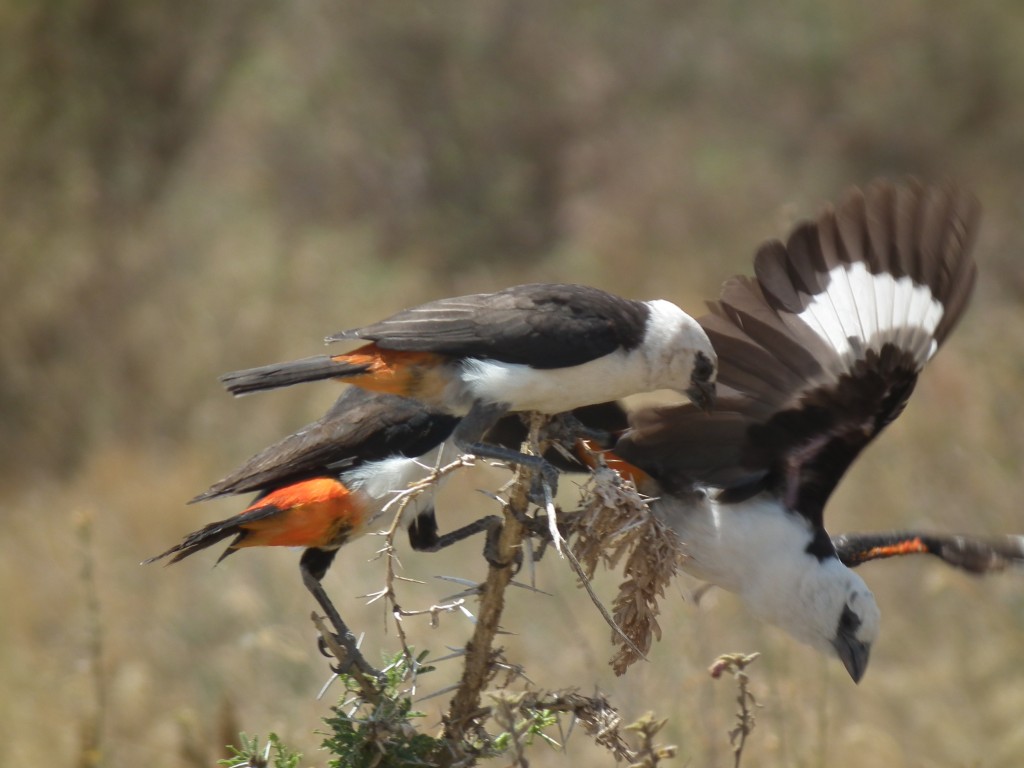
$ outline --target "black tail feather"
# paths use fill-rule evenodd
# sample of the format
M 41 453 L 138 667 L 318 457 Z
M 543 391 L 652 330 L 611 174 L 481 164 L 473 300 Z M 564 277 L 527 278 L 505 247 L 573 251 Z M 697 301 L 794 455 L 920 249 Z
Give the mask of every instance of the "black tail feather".
M 219 378 L 231 394 L 238 396 L 254 392 L 280 388 L 302 383 L 355 375 L 369 370 L 369 364 L 354 364 L 337 360 L 326 354 L 293 361 L 273 364 L 228 373 Z
M 168 565 L 175 563 L 226 538 L 237 534 L 236 541 L 217 559 L 218 563 L 234 551 L 237 544 L 245 536 L 245 531 L 239 528 L 236 520 L 227 520 L 210 524 L 199 530 L 187 535 L 181 543 L 156 556 L 144 560 L 141 564 L 146 565 L 173 555 L 172 559 L 168 561 Z

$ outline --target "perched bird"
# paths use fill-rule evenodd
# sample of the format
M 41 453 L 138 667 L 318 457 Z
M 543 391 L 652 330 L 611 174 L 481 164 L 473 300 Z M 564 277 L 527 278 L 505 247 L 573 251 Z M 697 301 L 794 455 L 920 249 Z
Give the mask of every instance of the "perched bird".
M 415 401 L 351 388 L 345 392 L 322 418 L 254 455 L 244 464 L 188 503 L 256 491 L 260 495 L 240 514 L 206 526 L 154 560 L 174 554 L 173 563 L 230 536 L 236 537 L 220 559 L 242 548 L 254 546 L 305 546 L 322 552 L 306 554 L 303 559 L 321 562 L 324 573 L 339 547 L 378 524 L 385 505 L 413 481 L 429 475 L 459 418 L 430 411 Z M 430 549 L 436 545 L 436 525 L 433 521 L 433 494 L 429 490 L 412 500 L 404 512 L 413 548 Z M 453 460 L 457 454 L 448 445 L 448 453 Z
M 701 578 L 738 594 L 754 614 L 824 653 L 840 659 L 855 682 L 862 678 L 879 629 L 880 609 L 862 578 L 847 567 L 903 548 L 936 554 L 964 567 L 947 541 L 919 536 L 855 537 L 833 541 L 824 527 L 823 511 L 830 494 L 863 448 L 903 410 L 922 369 L 960 319 L 971 294 L 977 269 L 970 255 L 980 215 L 976 199 L 954 188 L 876 182 L 862 191 L 852 190 L 839 206 L 795 228 L 785 244 L 774 240 L 761 246 L 754 259 L 755 278 L 733 277 L 700 321 L 719 354 L 719 405 L 710 415 L 687 405 L 644 409 L 632 415 L 632 427 L 616 445 L 615 454 L 653 478 L 659 488 L 654 510 L 678 532 L 688 557 L 683 567 Z M 1020 559 L 1009 544 L 1004 553 L 1011 559 Z
M 366 389 L 414 398 L 434 409 L 463 417 L 452 437 L 459 449 L 481 456 L 530 464 L 554 481 L 553 467 L 541 460 L 483 442 L 484 435 L 507 412 L 563 413 L 584 406 L 658 389 L 673 389 L 683 392 L 703 410 L 712 407 L 715 395 L 716 355 L 703 329 L 677 306 L 665 300 L 632 301 L 586 286 L 566 284 L 529 284 L 490 293 L 443 299 L 406 310 L 380 322 L 329 336 L 326 341 L 355 340 L 370 342 L 352 351 L 331 356 L 324 355 L 230 373 L 221 378 L 227 389 L 235 395 L 335 377 Z
M 350 633 L 320 584 L 341 546 L 380 525 L 396 494 L 415 482 L 429 478 L 442 457 L 457 458 L 449 441 L 459 418 L 430 411 L 420 403 L 395 396 L 379 395 L 350 387 L 323 418 L 261 452 L 191 501 L 256 491 L 259 496 L 240 513 L 188 534 L 181 543 L 144 562 L 149 563 L 169 557 L 171 564 L 223 540 L 234 537 L 217 562 L 240 549 L 261 546 L 305 546 L 299 565 L 304 583 L 334 625 L 340 641 L 349 648 L 349 657 L 370 674 L 372 670 L 356 649 Z M 410 496 L 402 513 L 412 547 L 432 552 L 487 528 L 495 518 L 484 518 L 440 537 L 434 514 L 435 485 L 429 485 L 420 493 Z
M 175 554 L 174 562 L 233 535 L 237 537 L 217 561 L 243 548 L 255 546 L 304 546 L 327 550 L 322 554 L 309 553 L 307 557 L 315 560 L 332 557 L 339 547 L 378 524 L 382 507 L 410 484 L 428 475 L 439 458 L 457 459 L 456 450 L 447 443 L 460 418 L 430 410 L 416 401 L 395 396 L 377 394 L 354 387 L 346 389 L 323 417 L 257 453 L 238 468 L 190 500 L 189 504 L 220 497 L 255 492 L 259 496 L 240 514 L 211 524 L 187 536 L 183 542 L 146 563 Z M 428 488 L 409 503 L 402 514 L 412 549 L 433 552 L 486 527 L 489 517 L 439 537 L 434 506 L 434 488 Z M 603 432 L 621 432 L 628 425 L 625 411 L 619 403 L 609 402 L 577 409 L 572 415 L 587 429 Z M 516 414 L 501 419 L 487 435 L 487 440 L 513 449 L 527 439 L 527 428 Z M 545 456 L 562 472 L 586 472 L 590 468 L 571 454 L 551 448 Z

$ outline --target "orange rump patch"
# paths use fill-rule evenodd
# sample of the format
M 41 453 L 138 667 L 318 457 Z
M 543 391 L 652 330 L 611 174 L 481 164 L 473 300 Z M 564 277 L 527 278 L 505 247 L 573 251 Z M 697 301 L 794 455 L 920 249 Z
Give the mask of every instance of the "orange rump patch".
M 337 362 L 370 367 L 366 372 L 347 377 L 343 380 L 370 391 L 419 399 L 429 403 L 440 398 L 448 382 L 445 367 L 447 359 L 442 356 L 427 352 L 412 352 L 383 349 L 371 343 L 349 353 L 333 356 L 333 360 Z
M 875 547 L 869 550 L 865 555 L 863 559 L 868 560 L 879 558 L 885 558 L 909 554 L 920 553 L 929 553 L 928 549 L 919 538 L 916 537 L 891 545 Z
M 645 483 L 651 479 L 649 475 L 638 467 L 627 462 L 611 451 L 602 449 L 589 440 L 581 439 L 577 441 L 576 455 L 586 466 L 593 470 L 598 466 L 597 455 L 603 457 L 605 465 L 616 472 L 625 480 L 631 481 L 639 490 Z
M 357 494 L 353 494 L 344 484 L 334 478 L 317 478 L 290 485 L 272 492 L 245 510 L 242 515 L 251 514 L 257 518 L 239 525 L 248 534 L 238 543 L 238 547 L 265 546 L 295 546 L 329 548 L 335 547 L 360 534 L 366 519 L 366 507 Z M 262 512 L 267 512 L 269 507 L 277 510 L 263 517 L 256 517 Z

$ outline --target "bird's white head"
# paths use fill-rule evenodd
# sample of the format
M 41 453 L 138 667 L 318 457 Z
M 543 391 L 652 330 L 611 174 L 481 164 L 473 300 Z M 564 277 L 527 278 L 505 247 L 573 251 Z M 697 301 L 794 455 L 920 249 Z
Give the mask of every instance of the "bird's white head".
M 874 596 L 861 577 L 833 557 L 819 561 L 813 555 L 804 555 L 801 566 L 788 572 L 787 585 L 772 579 L 766 580 L 760 593 L 744 595 L 747 605 L 763 619 L 781 628 L 798 640 L 809 645 L 827 656 L 840 659 L 854 682 L 859 682 L 867 667 L 871 648 L 878 635 L 880 626 L 880 611 Z
M 663 300 L 647 301 L 650 312 L 645 330 L 644 351 L 651 379 L 651 389 L 668 388 L 683 392 L 692 402 L 704 410 L 711 410 L 715 403 L 717 371 L 717 355 L 706 333 L 699 323 L 671 302 Z

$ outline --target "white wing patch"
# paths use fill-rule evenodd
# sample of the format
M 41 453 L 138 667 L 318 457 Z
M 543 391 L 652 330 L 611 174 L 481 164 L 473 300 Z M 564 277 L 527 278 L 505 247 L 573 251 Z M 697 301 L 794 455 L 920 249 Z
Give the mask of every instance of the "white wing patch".
M 833 268 L 830 272 L 828 290 L 810 298 L 808 306 L 798 317 L 842 357 L 860 355 L 850 342 L 851 337 L 877 349 L 883 342 L 892 342 L 905 349 L 910 349 L 910 332 L 917 330 L 932 336 L 941 321 L 944 311 L 942 303 L 935 299 L 927 286 L 915 283 L 908 275 L 897 279 L 889 273 L 871 274 L 862 261 Z M 925 350 L 916 350 L 922 366 L 934 354 L 938 346 L 933 338 Z

